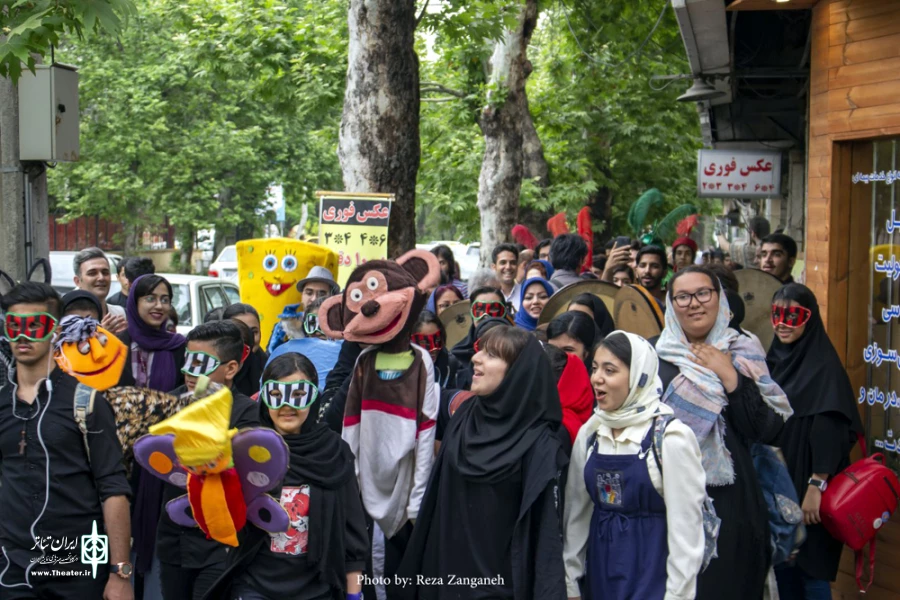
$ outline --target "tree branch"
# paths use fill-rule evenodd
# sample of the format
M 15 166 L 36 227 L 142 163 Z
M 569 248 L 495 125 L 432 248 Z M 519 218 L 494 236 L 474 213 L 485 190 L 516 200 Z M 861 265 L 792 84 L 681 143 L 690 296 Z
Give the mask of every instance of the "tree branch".
M 422 20 L 426 12 L 429 2 L 429 0 L 425 0 L 424 4 L 421 11 L 416 19 L 415 25 L 416 29 Z
M 443 98 L 423 98 L 419 101 L 424 102 L 438 103 L 445 102 L 452 102 L 458 100 L 458 97 L 445 97 Z
M 420 87 L 420 93 L 439 92 L 445 93 L 453 96 L 457 98 L 464 98 L 468 95 L 461 91 L 455 90 L 436 82 L 421 82 Z

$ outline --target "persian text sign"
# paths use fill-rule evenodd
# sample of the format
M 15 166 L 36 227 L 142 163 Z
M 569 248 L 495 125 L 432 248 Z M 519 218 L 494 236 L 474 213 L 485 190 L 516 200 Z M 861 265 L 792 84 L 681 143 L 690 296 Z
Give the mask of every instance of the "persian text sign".
M 319 244 L 329 248 L 338 254 L 338 283 L 344 288 L 351 272 L 358 266 L 371 260 L 386 259 L 388 254 L 388 231 L 390 212 L 393 199 L 393 195 L 319 192 L 320 206 Z
M 698 196 L 703 197 L 730 198 L 764 198 L 781 197 L 781 152 L 753 151 L 700 150 L 698 154 Z

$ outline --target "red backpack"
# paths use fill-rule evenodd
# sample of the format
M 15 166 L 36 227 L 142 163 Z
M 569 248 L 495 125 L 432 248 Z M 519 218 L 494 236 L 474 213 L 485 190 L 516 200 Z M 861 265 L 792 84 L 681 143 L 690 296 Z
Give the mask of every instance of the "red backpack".
M 823 494 L 820 512 L 822 523 L 831 535 L 851 548 L 856 554 L 856 580 L 861 592 L 865 593 L 871 585 L 874 577 L 876 533 L 889 520 L 900 502 L 900 482 L 894 472 L 883 464 L 884 458 L 880 453 L 867 457 L 865 441 L 861 435 L 859 439 L 864 458 L 856 462 L 831 479 L 826 490 Z M 864 563 L 864 548 L 869 543 L 869 581 L 864 587 L 862 581 Z

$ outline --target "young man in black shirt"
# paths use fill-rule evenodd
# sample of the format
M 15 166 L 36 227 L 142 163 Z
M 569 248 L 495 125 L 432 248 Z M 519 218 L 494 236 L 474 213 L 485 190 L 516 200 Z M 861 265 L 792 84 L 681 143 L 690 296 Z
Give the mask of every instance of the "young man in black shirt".
M 163 511 L 159 521 L 156 552 L 161 564 L 160 573 L 164 600 L 200 600 L 224 571 L 227 547 L 214 540 L 209 540 L 199 528 L 180 527 Z M 232 388 L 233 397 L 230 428 L 258 427 L 260 414 L 255 402 L 231 387 L 240 368 L 244 354 L 244 343 L 238 326 L 229 319 L 202 324 L 188 333 L 184 367 L 185 384 L 171 393 L 177 395 L 192 392 L 200 375 L 205 375 L 213 382 Z M 164 504 L 186 493 L 183 489 L 167 484 L 162 498 Z
M 0 598 L 98 598 L 132 600 L 129 555 L 131 534 L 128 484 L 112 410 L 102 394 L 96 393 L 92 410 L 86 419 L 87 433 L 83 435 L 73 415 L 76 380 L 56 367 L 52 354 L 52 339 L 60 314 L 60 297 L 52 287 L 43 283 L 27 282 L 18 285 L 0 301 L 4 317 L 4 335 L 10 342 L 14 362 L 8 371 L 9 381 L 0 391 L 0 503 L 5 515 L 0 522 L 0 543 L 4 552 L 0 559 Z M 84 535 L 96 543 L 82 548 Z M 101 561 L 104 546 L 109 554 Z

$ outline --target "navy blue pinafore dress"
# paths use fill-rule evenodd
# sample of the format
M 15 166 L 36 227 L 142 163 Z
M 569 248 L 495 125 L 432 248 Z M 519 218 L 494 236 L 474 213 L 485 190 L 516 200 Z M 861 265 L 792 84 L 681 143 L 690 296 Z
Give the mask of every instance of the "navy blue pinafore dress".
M 666 591 L 667 531 L 665 502 L 651 482 L 646 459 L 651 450 L 653 430 L 651 426 L 641 445 L 641 451 L 633 455 L 612 455 L 598 454 L 596 440 L 584 469 L 585 484 L 594 504 L 586 560 L 586 578 L 588 597 L 594 600 L 646 600 L 663 599 Z

